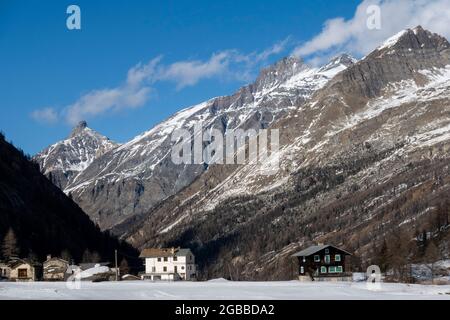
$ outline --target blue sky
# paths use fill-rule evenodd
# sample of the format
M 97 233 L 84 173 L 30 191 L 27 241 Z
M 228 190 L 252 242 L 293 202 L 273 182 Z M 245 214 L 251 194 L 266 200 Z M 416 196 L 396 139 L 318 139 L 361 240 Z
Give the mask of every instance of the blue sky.
M 300 48 L 309 54 L 316 50 L 328 53 L 345 49 L 363 54 L 353 27 L 360 3 L 356 0 L 276 1 L 253 0 L 237 1 L 88 1 L 80 0 L 74 1 L 0 0 L 0 128 L 15 145 L 32 154 L 67 136 L 74 122 L 84 117 L 92 128 L 119 142 L 124 142 L 149 129 L 178 110 L 216 96 L 230 94 L 256 76 L 259 69 Z M 339 43 L 325 44 L 332 31 L 324 29 L 324 23 L 339 16 L 345 31 L 350 36 Z M 81 7 L 82 30 L 67 30 L 66 25 L 66 9 L 71 3 Z M 400 22 L 373 35 L 377 39 L 404 25 Z M 98 104 L 95 113 L 90 110 L 92 101 Z M 402 0 L 390 0 L 386 2 L 402 2 Z M 417 21 L 404 21 L 413 24 Z

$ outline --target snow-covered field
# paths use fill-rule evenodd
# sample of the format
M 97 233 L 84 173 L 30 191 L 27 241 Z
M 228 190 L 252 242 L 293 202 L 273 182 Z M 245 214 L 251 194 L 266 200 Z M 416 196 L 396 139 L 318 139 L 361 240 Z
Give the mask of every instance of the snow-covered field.
M 442 299 L 450 300 L 450 286 L 436 286 L 393 284 L 381 284 L 381 288 L 376 291 L 368 290 L 365 283 L 303 283 L 295 281 L 281 282 L 231 282 L 223 280 L 215 280 L 207 282 L 181 282 L 155 283 L 143 281 L 104 282 L 100 283 L 82 282 L 80 289 L 69 289 L 65 283 L 50 283 L 46 282 L 24 283 L 16 283 L 0 282 L 0 300 L 28 299 L 39 300 L 153 300 L 274 300 L 332 299 L 359 300 L 395 300 L 399 299 L 418 300 Z

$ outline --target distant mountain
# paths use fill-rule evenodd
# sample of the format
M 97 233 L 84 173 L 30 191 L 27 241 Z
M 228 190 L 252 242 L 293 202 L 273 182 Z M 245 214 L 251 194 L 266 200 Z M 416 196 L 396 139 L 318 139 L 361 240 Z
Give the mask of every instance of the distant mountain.
M 47 254 L 60 255 L 63 250 L 68 250 L 74 259 L 79 262 L 86 249 L 98 252 L 104 260 L 113 261 L 114 250 L 117 249 L 128 256 L 136 256 L 136 252 L 128 245 L 121 243 L 107 233 L 102 233 L 81 209 L 59 189 L 40 173 L 38 166 L 30 161 L 12 145 L 5 141 L 2 134 L 0 140 L 0 241 L 2 241 L 9 228 L 12 228 L 16 235 L 21 257 L 26 257 L 31 254 L 37 256 L 42 262 Z
M 232 95 L 213 99 L 181 111 L 172 117 L 127 143 L 117 147 L 103 137 L 94 134 L 88 129 L 76 129 L 69 140 L 57 143 L 35 157 L 44 173 L 48 176 L 68 194 L 104 229 L 108 229 L 130 218 L 146 213 L 152 208 L 189 185 L 208 168 L 204 165 L 174 165 L 170 158 L 172 145 L 171 134 L 176 129 L 183 128 L 190 129 L 196 123 L 202 121 L 205 130 L 213 127 L 225 132 L 239 128 L 246 129 L 254 129 L 267 128 L 290 110 L 302 104 L 317 90 L 322 87 L 338 73 L 357 61 L 347 55 L 338 56 L 321 68 L 312 68 L 299 59 L 291 57 L 285 58 L 262 71 L 254 83 L 242 88 Z M 96 153 L 96 145 L 106 145 L 101 154 Z
M 88 127 L 86 122 L 82 121 L 75 127 L 69 137 L 65 140 L 57 143 L 49 147 L 38 154 L 34 158 L 41 168 L 44 174 L 48 176 L 53 183 L 64 190 L 67 185 L 76 181 L 78 175 L 88 167 L 97 158 L 109 151 L 118 146 L 118 144 L 101 135 Z

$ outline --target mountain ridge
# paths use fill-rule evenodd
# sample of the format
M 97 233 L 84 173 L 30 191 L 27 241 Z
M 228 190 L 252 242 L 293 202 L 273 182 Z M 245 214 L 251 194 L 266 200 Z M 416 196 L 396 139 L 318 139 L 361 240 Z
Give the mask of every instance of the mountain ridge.
M 93 157 L 92 162 L 71 179 L 69 176 L 63 189 L 77 201 L 103 229 L 107 229 L 135 214 L 140 214 L 177 192 L 190 183 L 206 169 L 203 165 L 191 166 L 174 166 L 169 159 L 171 145 L 170 136 L 174 129 L 189 128 L 198 121 L 202 121 L 206 130 L 214 126 L 223 132 L 240 128 L 247 130 L 251 128 L 259 130 L 267 127 L 290 108 L 302 103 L 316 90 L 326 84 L 334 75 L 353 63 L 353 59 L 346 55 L 332 59 L 333 64 L 328 64 L 326 69 L 314 68 L 307 65 L 300 59 L 292 57 L 286 57 L 273 65 L 262 70 L 254 83 L 241 88 L 233 95 L 214 98 L 195 106 L 182 110 L 166 120 L 128 142 L 110 149 L 99 157 Z M 123 195 L 126 200 L 120 201 L 111 198 L 109 194 Z M 47 173 L 51 170 L 40 160 L 41 168 Z

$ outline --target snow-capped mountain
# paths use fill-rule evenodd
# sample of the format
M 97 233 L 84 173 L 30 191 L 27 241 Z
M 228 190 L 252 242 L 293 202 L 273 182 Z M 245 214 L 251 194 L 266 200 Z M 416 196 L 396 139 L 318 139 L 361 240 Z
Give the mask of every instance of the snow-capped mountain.
M 103 228 L 110 228 L 131 216 L 143 214 L 165 199 L 187 186 L 206 170 L 205 165 L 174 165 L 170 159 L 172 143 L 171 134 L 175 129 L 184 128 L 191 129 L 195 123 L 202 122 L 205 129 L 214 127 L 224 132 L 238 128 L 249 129 L 266 128 L 293 108 L 304 103 L 313 93 L 323 86 L 338 73 L 354 63 L 354 59 L 346 54 L 335 58 L 329 63 L 321 68 L 314 68 L 307 65 L 299 59 L 293 57 L 285 58 L 262 71 L 254 83 L 244 87 L 231 96 L 219 97 L 180 111 L 172 117 L 127 143 L 117 147 L 112 147 L 99 157 L 88 152 L 88 157 L 79 160 L 79 156 L 85 154 L 84 150 L 61 148 L 56 146 L 79 145 L 80 140 L 60 142 L 36 156 L 46 174 L 61 169 L 61 164 L 68 164 L 63 168 L 64 176 L 73 171 L 74 165 L 81 170 L 76 171 L 76 175 L 69 176 L 66 183 L 60 183 L 66 193 L 70 194 L 91 217 L 95 221 Z M 53 155 L 52 161 L 47 160 L 49 154 Z
M 290 254 L 314 242 L 327 242 L 344 246 L 354 251 L 367 263 L 373 257 L 375 248 L 387 237 L 396 237 L 405 232 L 411 238 L 419 231 L 438 233 L 446 228 L 444 218 L 435 219 L 435 215 L 442 214 L 450 189 L 450 43 L 444 38 L 418 27 L 406 30 L 391 38 L 367 56 L 338 73 L 306 99 L 278 117 L 268 127 L 280 129 L 280 169 L 277 175 L 269 176 L 261 175 L 258 165 L 250 164 L 236 167 L 212 166 L 188 186 L 145 215 L 133 220 L 126 221 L 113 230 L 138 247 L 163 245 L 169 243 L 196 248 L 198 254 L 210 259 L 202 266 L 207 273 L 219 277 L 227 264 L 244 279 L 282 279 L 291 273 L 279 266 L 290 266 Z M 216 253 L 212 259 L 209 252 Z
M 34 159 L 39 165 L 43 173 L 50 178 L 53 183 L 63 190 L 67 187 L 66 186 L 76 180 L 77 176 L 89 166 L 97 158 L 118 146 L 118 144 L 101 135 L 88 127 L 86 122 L 82 121 L 72 131 L 68 138 L 49 147 L 35 156 Z

